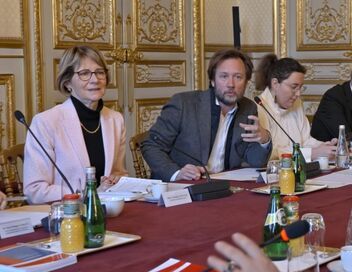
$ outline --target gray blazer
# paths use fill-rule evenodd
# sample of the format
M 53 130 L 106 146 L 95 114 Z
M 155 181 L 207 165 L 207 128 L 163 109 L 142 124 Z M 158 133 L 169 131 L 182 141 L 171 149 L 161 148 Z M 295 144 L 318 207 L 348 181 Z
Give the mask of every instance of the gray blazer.
M 152 178 L 157 178 L 165 181 L 169 181 L 173 174 L 187 164 L 200 165 L 206 165 L 210 156 L 211 128 L 211 100 L 213 89 L 205 91 L 197 91 L 175 94 L 163 108 L 161 113 L 156 122 L 151 128 L 149 132 L 149 136 L 142 144 L 142 153 L 144 158 L 151 169 L 152 173 Z M 259 143 L 249 143 L 242 141 L 241 133 L 245 133 L 243 129 L 239 127 L 239 123 L 248 123 L 250 120 L 246 117 L 249 115 L 257 115 L 257 108 L 254 102 L 244 97 L 238 102 L 238 108 L 235 117 L 231 147 L 230 148 L 229 165 L 231 169 L 241 166 L 241 162 L 246 162 L 253 167 L 263 167 L 267 162 L 271 152 L 271 143 L 267 148 L 263 148 Z M 189 157 L 181 153 L 178 149 L 183 151 L 190 155 Z M 196 160 L 192 159 L 191 157 L 198 159 Z

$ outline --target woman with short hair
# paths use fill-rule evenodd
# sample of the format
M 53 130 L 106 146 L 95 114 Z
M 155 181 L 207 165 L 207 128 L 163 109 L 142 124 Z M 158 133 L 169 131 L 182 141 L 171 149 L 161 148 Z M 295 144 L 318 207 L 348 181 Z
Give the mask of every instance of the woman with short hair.
M 49 154 L 67 178 L 74 191 L 81 190 L 85 181 L 85 167 L 95 166 L 98 185 L 101 181 L 109 184 L 117 182 L 121 176 L 127 175 L 125 164 L 125 127 L 123 118 L 121 114 L 104 106 L 103 99 L 109 79 L 107 66 L 103 56 L 97 49 L 87 46 L 76 46 L 66 50 L 60 60 L 57 84 L 60 91 L 68 97 L 65 102 L 39 114 L 34 117 L 31 124 L 31 129 Z M 32 135 L 28 133 L 25 146 L 24 175 L 24 193 L 28 196 L 30 203 L 42 203 L 55 201 L 61 199 L 62 195 L 61 190 L 62 177 L 35 141 Z M 63 189 L 63 194 L 70 193 L 68 186 L 64 184 Z

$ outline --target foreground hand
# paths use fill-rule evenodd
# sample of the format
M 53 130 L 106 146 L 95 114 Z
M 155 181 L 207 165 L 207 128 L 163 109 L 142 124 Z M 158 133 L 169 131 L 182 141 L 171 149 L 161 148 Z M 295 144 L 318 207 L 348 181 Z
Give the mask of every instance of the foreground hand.
M 100 192 L 106 191 L 108 189 L 118 182 L 120 178 L 120 176 L 117 176 L 112 175 L 108 176 L 102 176 L 101 179 L 99 187 L 96 189 Z
M 181 169 L 176 177 L 176 180 L 199 180 L 204 172 L 205 172 L 203 167 L 187 164 Z
M 6 196 L 5 194 L 0 191 L 0 210 L 5 209 L 6 205 L 7 205 Z
M 312 148 L 312 160 L 314 160 L 318 158 L 320 156 L 328 156 L 329 160 L 333 160 L 335 157 L 337 147 L 336 146 L 333 141 L 328 141 L 323 143 L 317 147 L 316 148 Z
M 253 120 L 253 124 L 247 124 L 241 123 L 239 124 L 241 128 L 243 128 L 246 132 L 247 133 L 242 133 L 241 136 L 245 142 L 257 142 L 261 144 L 263 144 L 269 142 L 270 138 L 270 134 L 267 130 L 260 126 L 258 117 L 254 115 L 250 115 L 249 114 L 248 119 Z
M 277 272 L 278 270 L 272 262 L 253 241 L 244 235 L 239 233 L 232 234 L 232 239 L 235 245 L 239 247 L 220 241 L 215 244 L 215 249 L 222 255 L 224 259 L 214 256 L 208 256 L 208 264 L 212 267 L 219 271 L 237 271 L 250 272 L 254 271 Z M 230 266 L 228 260 L 230 260 Z

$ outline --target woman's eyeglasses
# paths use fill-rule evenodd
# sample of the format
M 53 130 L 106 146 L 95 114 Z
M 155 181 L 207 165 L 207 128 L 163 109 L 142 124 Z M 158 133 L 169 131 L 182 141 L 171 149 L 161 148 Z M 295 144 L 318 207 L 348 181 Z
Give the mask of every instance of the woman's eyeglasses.
M 283 82 L 280 82 L 286 85 L 288 87 L 289 87 L 292 93 L 295 94 L 298 92 L 302 93 L 306 91 L 307 87 L 305 86 L 292 86 L 287 83 Z
M 97 69 L 93 72 L 88 69 L 84 69 L 76 72 L 74 73 L 77 73 L 79 78 L 83 81 L 87 81 L 91 79 L 93 73 L 94 73 L 97 79 L 101 80 L 106 79 L 107 71 L 104 69 Z

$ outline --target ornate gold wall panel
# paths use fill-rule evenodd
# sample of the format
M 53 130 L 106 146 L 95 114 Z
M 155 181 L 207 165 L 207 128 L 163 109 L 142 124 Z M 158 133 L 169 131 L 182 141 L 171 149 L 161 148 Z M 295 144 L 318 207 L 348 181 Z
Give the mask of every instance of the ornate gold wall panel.
M 166 103 L 169 99 L 170 98 L 158 98 L 156 99 L 137 99 L 135 103 L 136 103 L 136 125 L 137 123 L 136 130 L 136 134 L 141 133 L 145 131 L 148 131 L 150 128 L 155 122 L 157 118 L 160 114 L 162 108 Z
M 311 123 L 315 114 L 316 110 L 317 111 L 321 98 L 321 96 L 319 95 L 305 95 L 301 96 L 302 103 L 305 114 L 310 122 Z
M 15 121 L 13 115 L 15 108 L 15 97 L 14 74 L 0 74 L 0 90 L 1 92 L 0 97 L 3 99 L 0 99 L 0 150 L 10 146 L 15 145 L 16 141 Z M 4 118 L 2 112 L 6 113 Z
M 42 28 L 41 7 L 41 0 L 34 0 L 33 4 L 34 20 L 34 52 L 35 56 L 34 60 L 35 64 L 35 75 L 36 97 L 36 107 L 35 112 L 39 112 L 43 111 L 44 107 L 44 85 L 43 68 L 42 64 L 43 62 L 43 58 L 42 45 L 43 47 L 41 32 L 42 34 Z
M 205 37 L 204 30 L 204 0 L 193 0 L 193 10 L 192 14 L 193 28 L 193 74 L 192 89 L 197 90 L 204 89 L 205 85 L 205 80 L 204 57 L 204 35 Z
M 185 41 L 184 32 L 184 23 L 185 19 L 184 10 L 184 0 L 134 0 L 134 9 L 135 19 L 134 23 L 135 43 L 138 50 L 149 51 L 157 50 L 160 51 L 184 51 L 184 39 Z
M 351 34 L 351 0 L 297 0 L 297 22 L 298 26 L 297 45 L 297 50 L 337 50 L 350 49 L 352 45 Z
M 99 1 L 93 0 L 55 0 L 54 5 L 54 23 L 53 21 L 54 29 L 55 48 L 65 48 L 73 45 L 79 42 L 90 43 L 102 49 L 111 49 L 114 47 L 115 37 L 115 20 L 115 0 L 103 0 Z
M 239 0 L 222 0 L 220 5 L 218 1 L 209 0 L 205 0 L 205 46 L 207 51 L 215 51 L 222 48 L 233 46 L 233 29 L 232 6 L 239 6 L 241 34 L 241 48 L 246 51 L 258 52 L 263 51 L 274 51 L 274 0 L 263 0 L 259 1 L 255 0 L 247 0 L 243 1 Z
M 305 75 L 305 84 L 337 84 L 346 81 L 350 80 L 352 60 L 340 59 L 300 59 L 300 63 L 306 67 L 307 71 Z
M 144 87 L 146 88 L 151 87 L 159 87 L 182 86 L 186 85 L 186 61 L 163 60 L 161 61 L 142 61 L 135 64 L 134 87 Z
M 1 0 L 0 17 L 0 26 L 1 24 L 0 33 L 0 47 L 21 47 L 23 44 L 24 37 L 23 20 L 24 22 L 23 13 L 23 0 Z

